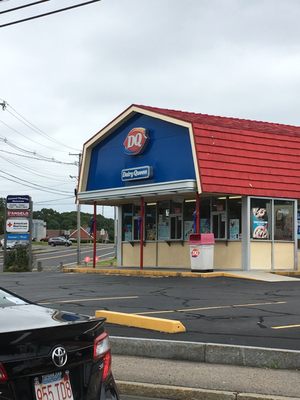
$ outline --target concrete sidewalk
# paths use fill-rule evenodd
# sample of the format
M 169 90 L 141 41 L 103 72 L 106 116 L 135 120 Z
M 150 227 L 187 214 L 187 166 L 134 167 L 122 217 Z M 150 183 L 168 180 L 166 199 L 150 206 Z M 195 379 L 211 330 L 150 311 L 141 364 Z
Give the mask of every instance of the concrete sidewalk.
M 216 400 L 237 399 L 244 400 L 248 399 L 257 400 L 275 399 L 277 396 L 293 398 L 300 398 L 300 372 L 293 370 L 277 370 L 227 365 L 199 363 L 194 362 L 113 355 L 113 372 L 121 394 L 151 397 L 159 397 L 169 399 L 195 399 Z
M 177 341 L 111 337 L 111 341 L 113 356 L 113 371 L 119 387 L 121 394 L 170 399 L 219 400 L 223 399 L 240 400 L 263 400 L 300 398 L 300 352 L 281 349 L 271 349 L 254 347 Z

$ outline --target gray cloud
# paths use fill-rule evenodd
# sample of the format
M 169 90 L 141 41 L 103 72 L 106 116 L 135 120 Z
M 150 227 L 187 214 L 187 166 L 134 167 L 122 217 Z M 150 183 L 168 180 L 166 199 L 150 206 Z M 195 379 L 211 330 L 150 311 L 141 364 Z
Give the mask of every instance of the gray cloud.
M 300 77 L 299 25 L 300 9 L 298 0 L 150 0 L 104 0 L 99 3 L 66 13 L 6 28 L 0 29 L 0 97 L 6 100 L 24 115 L 53 137 L 80 148 L 87 139 L 131 104 L 135 103 L 221 115 L 294 124 L 299 125 L 298 118 Z M 77 2 L 69 0 L 53 0 L 53 6 L 62 6 Z M 8 1 L 0 5 L 4 9 L 14 3 Z M 8 120 L 7 113 L 0 111 L 0 118 Z M 69 161 L 69 149 L 65 149 L 65 158 Z M 39 200 L 46 196 L 41 193 L 36 195 Z M 14 135 L 14 140 L 20 144 L 20 138 Z M 23 0 L 17 0 L 14 4 L 22 4 Z M 18 16 L 29 15 L 25 11 Z M 41 5 L 37 10 L 46 10 Z M 4 134 L 0 125 L 0 136 Z M 7 182 L 7 190 L 12 190 Z M 1 15 L 0 23 L 5 20 Z M 31 131 L 32 138 L 37 136 Z

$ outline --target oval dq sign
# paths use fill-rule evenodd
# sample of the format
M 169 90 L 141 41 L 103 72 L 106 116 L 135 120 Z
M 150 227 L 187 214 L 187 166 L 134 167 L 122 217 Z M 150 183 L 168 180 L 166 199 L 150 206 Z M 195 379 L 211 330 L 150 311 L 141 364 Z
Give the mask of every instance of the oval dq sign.
M 123 144 L 124 145 L 125 153 L 129 155 L 135 155 L 139 154 L 144 150 L 147 143 L 149 139 L 149 137 L 145 128 L 133 128 L 127 135 Z
M 191 256 L 194 258 L 197 258 L 200 254 L 200 252 L 198 248 L 193 248 L 191 252 Z

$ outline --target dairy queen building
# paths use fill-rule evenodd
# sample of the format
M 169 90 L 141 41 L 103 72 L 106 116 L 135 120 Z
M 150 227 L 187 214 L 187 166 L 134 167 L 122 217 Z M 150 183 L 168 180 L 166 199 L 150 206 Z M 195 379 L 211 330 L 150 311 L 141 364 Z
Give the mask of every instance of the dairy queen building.
M 164 267 L 190 269 L 189 238 L 191 233 L 213 233 L 215 241 L 213 267 L 218 270 L 258 270 L 274 271 L 298 269 L 298 245 L 299 233 L 298 200 L 300 196 L 300 127 L 273 123 L 223 117 L 137 105 L 132 105 L 91 138 L 84 144 L 78 194 L 78 199 L 81 204 L 116 206 L 117 259 L 119 267 L 136 266 Z

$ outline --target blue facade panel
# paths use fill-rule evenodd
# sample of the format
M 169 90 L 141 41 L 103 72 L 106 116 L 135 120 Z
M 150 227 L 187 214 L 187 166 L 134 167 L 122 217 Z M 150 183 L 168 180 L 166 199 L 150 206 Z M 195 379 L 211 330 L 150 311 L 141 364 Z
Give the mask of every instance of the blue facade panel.
M 189 133 L 187 128 L 141 114 L 137 114 L 123 124 L 107 137 L 95 146 L 92 150 L 86 191 L 117 188 L 140 185 L 190 179 L 196 179 Z M 123 144 L 128 134 L 132 129 L 139 127 L 146 128 L 149 139 L 147 145 L 142 153 L 137 155 L 126 154 L 125 149 Z M 122 171 L 146 166 L 150 167 L 152 172 L 148 178 L 129 181 L 128 180 L 122 181 Z

